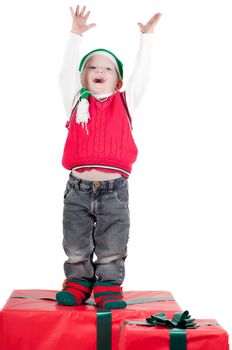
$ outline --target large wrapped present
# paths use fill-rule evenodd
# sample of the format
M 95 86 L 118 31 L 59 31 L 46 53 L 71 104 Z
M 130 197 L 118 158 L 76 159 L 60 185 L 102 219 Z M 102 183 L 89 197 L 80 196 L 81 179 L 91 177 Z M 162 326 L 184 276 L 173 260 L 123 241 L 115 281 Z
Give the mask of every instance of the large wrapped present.
M 119 330 L 121 322 L 125 320 L 143 319 L 154 313 L 165 311 L 170 318 L 175 311 L 179 311 L 181 309 L 174 299 L 171 293 L 164 291 L 156 291 L 124 292 L 124 297 L 128 305 L 126 309 L 117 309 L 112 311 L 104 309 L 96 309 L 91 298 L 85 305 L 77 306 L 66 306 L 58 305 L 55 299 L 56 291 L 34 290 L 15 290 L 2 310 L 0 316 L 0 349 L 3 350 L 110 350 L 118 350 L 118 340 Z
M 170 320 L 162 313 L 153 316 L 144 321 L 145 320 L 128 320 L 121 323 L 119 339 L 119 346 L 118 350 L 139 350 L 143 349 L 150 350 L 229 350 L 228 333 L 218 324 L 216 320 L 208 319 L 191 319 L 188 311 L 175 313 L 171 321 Z M 186 324 L 183 316 L 187 316 L 187 322 Z M 177 322 L 172 322 L 175 317 Z

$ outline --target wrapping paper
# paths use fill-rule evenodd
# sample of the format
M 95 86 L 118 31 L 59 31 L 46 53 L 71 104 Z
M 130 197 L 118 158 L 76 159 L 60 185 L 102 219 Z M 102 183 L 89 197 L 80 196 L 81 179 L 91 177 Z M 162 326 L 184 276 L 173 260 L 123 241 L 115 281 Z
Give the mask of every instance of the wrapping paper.
M 126 309 L 118 309 L 111 312 L 106 312 L 106 319 L 103 313 L 92 305 L 90 299 L 90 304 L 78 306 L 66 306 L 58 305 L 54 298 L 57 291 L 37 290 L 15 290 L 2 310 L 0 316 L 0 350 L 78 350 L 118 350 L 119 332 L 121 322 L 125 320 L 144 319 L 152 314 L 164 311 L 168 317 L 172 317 L 174 312 L 181 310 L 170 292 L 164 291 L 140 291 L 124 292 L 125 299 L 128 303 L 132 302 L 132 305 L 128 305 Z M 109 329 L 105 325 L 105 321 L 110 323 L 111 335 Z M 103 322 L 99 321 L 99 315 L 103 318 Z M 108 337 L 108 343 L 103 341 Z M 157 301 L 151 301 L 153 297 Z
M 121 326 L 119 340 L 119 350 L 171 350 L 170 341 L 170 330 L 167 328 L 156 326 L 150 327 L 127 323 L 129 321 L 121 323 Z M 200 326 L 195 329 L 186 329 L 186 350 L 229 350 L 228 339 L 228 333 L 219 325 L 218 325 L 216 320 L 208 319 L 200 320 L 196 318 L 196 323 Z

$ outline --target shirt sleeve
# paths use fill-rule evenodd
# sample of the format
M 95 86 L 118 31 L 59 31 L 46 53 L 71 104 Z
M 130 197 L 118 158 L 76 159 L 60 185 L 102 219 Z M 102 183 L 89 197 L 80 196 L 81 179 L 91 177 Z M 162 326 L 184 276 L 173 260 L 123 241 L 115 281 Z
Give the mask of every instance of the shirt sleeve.
M 65 110 L 67 119 L 69 119 L 73 106 L 76 97 L 81 87 L 79 67 L 80 55 L 80 47 L 82 40 L 82 36 L 74 33 L 70 32 L 70 34 L 66 45 L 62 64 L 61 69 L 59 75 L 59 84 L 61 95 Z
M 126 85 L 127 98 L 127 102 L 129 110 L 132 114 L 135 111 L 141 101 L 145 91 L 148 80 L 149 82 L 151 67 L 152 59 L 153 37 L 153 33 L 141 33 L 140 38 L 140 43 L 136 58 L 135 63 L 134 69 Z

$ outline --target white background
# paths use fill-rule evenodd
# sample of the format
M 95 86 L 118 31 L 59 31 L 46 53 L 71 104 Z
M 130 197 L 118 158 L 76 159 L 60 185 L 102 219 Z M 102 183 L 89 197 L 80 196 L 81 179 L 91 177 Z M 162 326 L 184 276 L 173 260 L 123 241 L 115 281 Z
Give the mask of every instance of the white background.
M 131 229 L 124 290 L 170 290 L 183 309 L 188 309 L 193 316 L 199 318 L 215 318 L 231 333 L 232 290 L 231 283 L 231 257 L 232 167 L 231 163 L 232 135 L 232 72 L 231 35 L 232 31 L 231 10 L 231 0 L 203 0 L 123 1 L 89 0 L 84 2 L 91 11 L 89 22 L 98 23 L 96 27 L 84 35 L 83 53 L 98 47 L 105 47 L 115 52 L 124 64 L 126 81 L 132 69 L 139 39 L 138 21 L 145 23 L 156 11 L 164 13 L 154 32 L 153 66 L 145 97 L 134 115 L 134 135 L 139 148 L 139 156 L 130 179 Z M 0 133 L 1 170 L 0 191 L 1 195 L 0 248 L 0 303 L 2 307 L 13 289 L 59 289 L 64 276 L 63 272 L 62 227 L 63 191 L 69 174 L 60 164 L 66 135 L 64 111 L 58 87 L 58 74 L 71 25 L 69 6 L 77 6 L 72 1 L 1 1 L 0 10 L 1 59 L 0 70 L 0 107 L 1 123 Z

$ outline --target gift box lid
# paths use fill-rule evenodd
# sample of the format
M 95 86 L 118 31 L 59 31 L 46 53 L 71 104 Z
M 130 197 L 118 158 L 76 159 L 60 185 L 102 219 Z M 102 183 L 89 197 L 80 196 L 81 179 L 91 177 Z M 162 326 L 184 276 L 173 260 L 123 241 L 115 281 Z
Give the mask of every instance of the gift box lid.
M 128 320 L 121 323 L 119 338 L 119 350 L 140 350 L 144 348 L 147 350 L 175 350 L 178 348 L 178 350 L 229 350 L 229 340 L 228 334 L 218 323 L 215 319 L 194 319 L 197 327 L 192 329 L 181 329 L 175 328 L 173 329 L 162 326 L 150 326 L 140 325 L 140 323 L 145 323 L 146 320 L 142 319 L 138 320 Z M 172 338 L 174 334 L 174 345 L 172 345 Z M 180 338 L 180 342 L 178 345 L 178 336 Z
M 179 311 L 181 309 L 174 299 L 171 293 L 167 291 L 129 291 L 124 292 L 124 298 L 128 305 L 126 309 L 117 309 L 101 314 L 101 310 L 97 309 L 93 304 L 93 299 L 90 298 L 85 305 L 77 306 L 65 306 L 57 304 L 55 297 L 57 291 L 47 290 L 14 290 L 3 308 L 1 312 L 0 326 L 1 330 L 3 347 L 4 350 L 62 350 L 64 349 L 75 350 L 79 347 L 83 350 L 102 350 L 99 340 L 107 336 L 111 346 L 103 350 L 116 350 L 118 345 L 118 335 L 120 324 L 123 320 L 129 319 L 146 318 L 152 313 L 164 310 L 171 317 L 175 311 Z M 110 324 L 105 328 L 100 326 L 99 317 L 105 314 L 110 320 Z

